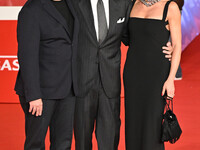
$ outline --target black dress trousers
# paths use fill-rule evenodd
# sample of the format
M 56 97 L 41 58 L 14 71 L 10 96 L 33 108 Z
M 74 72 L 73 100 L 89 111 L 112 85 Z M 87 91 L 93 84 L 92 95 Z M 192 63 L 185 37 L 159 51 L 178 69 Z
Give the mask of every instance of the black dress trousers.
M 121 122 L 120 119 L 120 97 L 114 98 L 108 98 L 105 93 L 101 83 L 100 79 L 96 79 L 96 86 L 91 89 L 89 93 L 83 98 L 77 98 L 76 100 L 75 115 L 75 126 L 74 131 L 75 129 L 76 150 L 92 150 L 92 135 L 95 127 L 96 131 L 95 129 L 96 138 L 98 143 L 98 150 L 117 150 L 118 148 L 119 139 L 120 127 Z
M 24 97 L 20 96 L 20 102 L 22 107 L 25 114 L 25 129 L 26 139 L 24 147 L 24 150 L 45 150 L 45 139 L 48 127 L 50 127 L 50 141 L 51 143 L 50 150 L 71 150 L 71 146 L 73 129 L 74 114 L 75 102 L 75 97 L 68 97 L 64 99 L 54 100 L 43 100 L 43 113 L 41 117 L 36 117 L 29 113 L 29 103 L 27 103 Z

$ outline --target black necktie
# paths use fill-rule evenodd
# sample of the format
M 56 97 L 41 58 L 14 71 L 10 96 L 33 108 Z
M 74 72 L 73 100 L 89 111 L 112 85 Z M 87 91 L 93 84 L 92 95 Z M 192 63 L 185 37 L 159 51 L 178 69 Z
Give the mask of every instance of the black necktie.
M 99 43 L 101 44 L 107 35 L 108 30 L 107 25 L 106 16 L 104 6 L 104 4 L 102 0 L 98 0 L 97 7 L 98 20 L 99 34 Z

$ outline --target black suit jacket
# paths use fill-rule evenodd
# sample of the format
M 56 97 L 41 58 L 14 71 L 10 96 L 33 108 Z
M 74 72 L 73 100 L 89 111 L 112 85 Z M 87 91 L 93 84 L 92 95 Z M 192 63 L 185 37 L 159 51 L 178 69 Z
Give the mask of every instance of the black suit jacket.
M 51 2 L 51 0 L 29 0 L 24 6 L 21 11 L 19 15 L 18 22 L 17 34 L 18 42 L 18 56 L 20 68 L 17 79 L 15 89 L 17 94 L 26 96 L 26 102 L 41 98 L 46 99 L 60 99 L 66 97 L 69 93 L 73 85 L 74 88 L 74 92 L 77 93 L 77 75 L 75 67 L 76 67 L 77 44 L 79 28 L 79 23 L 75 11 L 71 2 L 71 0 L 66 0 L 70 10 L 74 18 L 74 24 L 73 39 L 71 39 L 68 26 L 64 18 L 57 10 Z
M 120 72 L 121 52 L 120 50 L 121 42 L 125 34 L 129 17 L 130 12 L 132 7 L 132 3 L 131 0 L 109 0 L 110 14 L 109 12 L 110 18 L 109 29 L 108 34 L 104 41 L 99 45 L 96 35 L 96 31 L 95 31 L 93 15 L 90 0 L 73 0 L 74 4 L 76 7 L 77 13 L 81 26 L 80 26 L 78 50 L 77 62 L 78 64 L 78 97 L 84 97 L 89 91 L 89 90 L 95 86 L 95 80 L 99 74 L 106 94 L 109 98 L 120 97 Z M 117 23 L 120 17 L 122 21 L 124 17 L 125 18 L 124 22 Z M 127 41 L 124 42 L 127 43 Z

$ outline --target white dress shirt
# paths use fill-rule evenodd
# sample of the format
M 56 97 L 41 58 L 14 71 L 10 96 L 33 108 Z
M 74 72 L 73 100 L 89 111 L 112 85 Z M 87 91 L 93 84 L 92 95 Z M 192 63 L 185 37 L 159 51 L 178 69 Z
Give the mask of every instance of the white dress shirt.
M 90 0 L 91 2 L 92 9 L 93 13 L 94 21 L 95 31 L 96 29 L 97 40 L 99 40 L 99 33 L 98 29 L 99 31 L 98 24 L 98 19 L 97 8 L 97 4 L 98 0 Z M 104 6 L 106 17 L 108 29 L 109 29 L 109 0 L 102 0 L 104 4 Z

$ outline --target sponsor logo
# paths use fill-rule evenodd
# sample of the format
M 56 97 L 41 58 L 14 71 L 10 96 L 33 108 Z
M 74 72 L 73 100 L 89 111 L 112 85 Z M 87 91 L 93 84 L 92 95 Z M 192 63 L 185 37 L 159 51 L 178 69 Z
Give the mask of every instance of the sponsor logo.
M 3 71 L 18 71 L 19 69 L 19 65 L 18 61 L 17 56 L 13 55 L 0 55 L 0 72 Z

